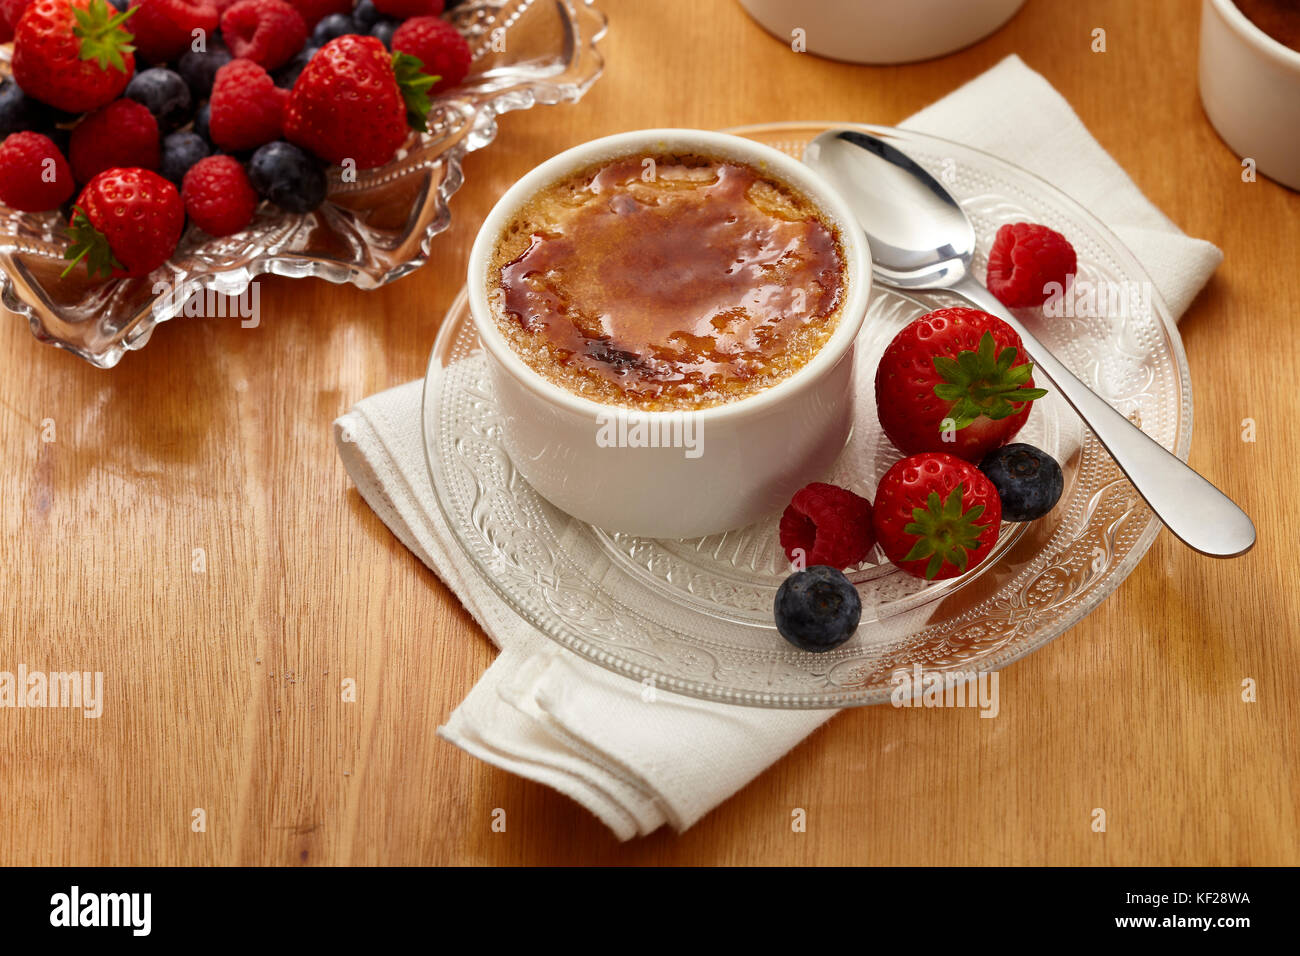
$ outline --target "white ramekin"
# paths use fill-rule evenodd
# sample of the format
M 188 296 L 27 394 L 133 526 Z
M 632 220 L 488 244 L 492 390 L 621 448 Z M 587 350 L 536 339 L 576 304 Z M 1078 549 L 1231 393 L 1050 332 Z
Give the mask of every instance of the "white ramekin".
M 468 265 L 468 293 L 471 312 L 486 356 L 495 396 L 503 415 L 503 442 L 516 468 L 541 495 L 568 513 L 603 529 L 653 537 L 693 537 L 740 527 L 781 509 L 800 486 L 824 473 L 842 449 L 851 431 L 853 406 L 853 345 L 865 314 L 870 286 L 870 264 L 866 241 L 845 202 L 812 169 L 774 149 L 733 135 L 690 129 L 651 129 L 617 134 L 574 147 L 539 165 L 513 185 L 488 214 L 473 244 Z M 515 352 L 499 330 L 488 306 L 488 272 L 497 239 L 521 205 L 544 187 L 603 160 L 632 153 L 647 156 L 687 151 L 744 162 L 800 190 L 839 231 L 845 258 L 845 293 L 837 327 L 825 345 L 803 368 L 772 387 L 738 401 L 689 413 L 702 440 L 695 458 L 682 447 L 606 447 L 597 440 L 614 409 L 558 387 L 530 368 Z M 650 420 L 683 413 L 642 411 L 638 416 Z
M 1300 53 L 1277 41 L 1251 22 L 1230 0 L 1203 0 L 1199 60 L 1199 86 L 1205 113 L 1223 140 L 1242 160 L 1253 159 L 1257 170 L 1284 185 L 1300 191 Z
M 742 6 L 756 22 L 783 42 L 793 45 L 797 29 L 808 53 L 853 63 L 886 64 L 910 62 L 941 56 L 973 44 L 997 30 L 1017 12 L 1025 0 L 838 0 L 739 0 Z

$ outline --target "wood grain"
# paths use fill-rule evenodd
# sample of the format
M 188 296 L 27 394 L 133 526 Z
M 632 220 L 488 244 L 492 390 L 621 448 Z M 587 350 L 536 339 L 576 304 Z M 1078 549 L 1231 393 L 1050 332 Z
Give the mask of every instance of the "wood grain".
M 1296 309 L 1300 302 L 1300 196 L 1268 181 L 1242 183 L 1239 162 L 1203 118 L 1196 89 L 1197 3 L 1032 0 L 1003 31 L 973 48 L 934 62 L 891 68 L 857 67 L 796 54 L 755 26 L 734 2 L 600 0 L 611 17 L 606 73 L 582 103 L 504 116 L 497 144 L 469 158 L 449 229 L 419 272 L 373 294 L 314 281 L 265 280 L 260 327 L 244 330 L 236 320 L 176 319 L 108 373 L 36 342 L 17 317 L 0 324 L 0 400 L 3 603 L 0 668 L 103 670 L 107 703 L 98 721 L 60 710 L 0 710 L 0 864 L 596 863 L 1300 864 L 1295 676 L 1300 670 L 1300 601 L 1295 585 Z M 496 197 L 529 167 L 561 149 L 601 134 L 653 125 L 714 127 L 809 118 L 895 123 L 1014 51 L 1048 78 L 1148 196 L 1187 231 L 1220 244 L 1227 260 L 1181 324 L 1197 400 L 1192 463 L 1235 495 L 1258 522 L 1261 542 L 1251 555 L 1228 563 L 1197 557 L 1164 533 L 1121 589 L 1064 637 L 1002 673 L 1002 715 L 983 721 L 972 711 L 865 709 L 844 713 L 683 836 L 665 832 L 624 845 L 567 798 L 473 760 L 432 733 L 492 660 L 491 646 L 441 583 L 402 547 L 357 496 L 336 457 L 328 424 L 363 396 L 421 375 L 438 323 L 460 285 L 470 238 Z M 807 809 L 808 832 L 790 832 L 791 808 Z M 342 678 L 357 680 L 358 703 L 340 702 Z M 1090 52 L 1092 28 L 1107 30 L 1108 52 Z M 1107 833 L 1091 832 L 1092 808 L 1108 810 Z M 507 833 L 491 831 L 492 809 L 507 810 Z M 1243 678 L 1257 682 L 1258 702 L 1241 701 Z M 192 809 L 206 810 L 207 832 L 191 831 Z M 1240 440 L 1245 418 L 1256 422 L 1257 442 Z M 204 549 L 206 572 L 193 572 L 194 548 Z

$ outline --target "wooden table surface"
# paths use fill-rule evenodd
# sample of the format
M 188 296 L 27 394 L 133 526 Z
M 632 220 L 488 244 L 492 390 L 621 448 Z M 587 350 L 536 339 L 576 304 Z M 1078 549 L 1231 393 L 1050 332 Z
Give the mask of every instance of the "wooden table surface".
M 605 74 L 581 103 L 504 116 L 496 144 L 468 158 L 451 225 L 418 273 L 370 294 L 317 281 L 265 280 L 260 327 L 242 329 L 237 319 L 175 319 L 110 372 L 35 342 L 16 316 L 0 324 L 0 403 L 3 608 L 0 667 L 105 672 L 105 713 L 96 721 L 67 710 L 0 710 L 0 864 L 487 864 L 491 863 L 1300 864 L 1297 751 L 1300 602 L 1294 582 L 1296 499 L 1300 196 L 1265 180 L 1243 184 L 1238 160 L 1207 124 L 1196 93 L 1197 3 L 1187 0 L 1030 1 L 1006 28 L 973 48 L 933 62 L 890 68 L 855 67 L 790 52 L 728 0 L 598 1 L 610 17 Z M 494 200 L 522 173 L 554 152 L 601 134 L 654 125 L 714 127 L 805 118 L 894 123 L 1014 52 L 1047 76 L 1144 192 L 1185 230 L 1221 245 L 1227 259 L 1181 324 L 1196 394 L 1192 464 L 1239 499 L 1260 528 L 1256 550 L 1233 562 L 1197 557 L 1164 532 L 1122 587 L 1071 632 L 1002 673 L 1000 717 L 982 721 L 973 710 L 846 711 L 683 836 L 666 830 L 624 845 L 567 797 L 479 762 L 433 734 L 491 661 L 493 648 L 444 586 L 400 545 L 357 495 L 335 454 L 330 422 L 366 395 L 421 375 L 442 315 L 460 286 L 470 239 Z M 791 807 L 807 810 L 807 833 L 790 832 Z M 342 678 L 356 679 L 358 703 L 339 702 Z M 1107 30 L 1107 53 L 1091 52 L 1091 30 Z M 1107 809 L 1106 833 L 1091 830 L 1094 807 Z M 507 832 L 492 832 L 493 808 L 507 810 Z M 1241 441 L 1245 418 L 1254 419 L 1257 442 Z M 1258 687 L 1254 704 L 1240 697 L 1245 678 Z M 193 809 L 206 811 L 206 831 L 192 830 Z M 206 555 L 206 572 L 193 571 L 195 548 Z

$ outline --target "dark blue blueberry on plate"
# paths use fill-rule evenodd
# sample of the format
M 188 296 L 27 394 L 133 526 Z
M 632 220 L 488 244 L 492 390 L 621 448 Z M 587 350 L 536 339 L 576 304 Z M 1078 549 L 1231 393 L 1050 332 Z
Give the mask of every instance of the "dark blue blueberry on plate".
M 155 67 L 136 74 L 128 84 L 123 95 L 146 106 L 158 121 L 161 132 L 166 133 L 176 129 L 190 120 L 193 115 L 193 100 L 189 86 L 179 73 L 161 67 Z
M 371 0 L 359 0 L 352 11 L 352 18 L 363 31 L 368 31 L 379 19 L 381 15 Z
M 1050 512 L 1063 493 L 1063 474 L 1058 462 L 1044 451 L 1026 443 L 1012 443 L 995 450 L 985 457 L 979 467 L 996 488 L 1001 501 L 1003 521 L 1022 522 L 1034 520 Z
M 209 126 L 210 120 L 210 103 L 205 101 L 199 109 L 196 115 L 193 127 L 193 131 L 200 136 L 206 141 L 211 144 L 211 139 Z
M 788 576 L 778 590 L 774 604 L 775 623 L 782 636 L 793 645 L 806 651 L 819 652 L 828 651 L 846 642 L 857 629 L 861 614 L 861 600 L 855 587 L 839 569 L 823 565 L 817 565 Z
M 62 118 L 59 112 L 26 95 L 12 79 L 4 79 L 0 84 L 0 139 L 14 132 L 28 130 L 48 134 Z
M 315 158 L 298 147 L 282 140 L 259 147 L 249 160 L 247 168 L 249 179 L 258 194 L 286 211 L 297 213 L 309 212 L 317 208 L 325 199 L 327 184 L 324 168 Z
M 318 47 L 323 46 L 332 40 L 344 35 L 353 34 L 363 35 L 366 31 L 357 24 L 350 15 L 339 13 L 335 13 L 322 18 L 316 25 L 312 31 L 309 43 Z
M 210 155 L 211 148 L 207 141 L 199 134 L 191 131 L 179 131 L 166 136 L 162 143 L 160 174 L 179 188 L 186 172 L 198 161 Z
M 301 50 L 287 63 L 271 74 L 276 86 L 285 89 L 292 89 L 302 71 L 319 48 L 310 43 Z
M 197 102 L 209 97 L 217 70 L 233 59 L 230 51 L 218 40 L 213 38 L 209 40 L 205 51 L 188 50 L 178 60 L 177 71 L 189 87 L 193 101 Z
M 401 24 L 399 21 L 390 19 L 382 19 L 374 24 L 370 29 L 370 35 L 381 40 L 385 47 L 391 49 L 393 37 L 397 29 Z

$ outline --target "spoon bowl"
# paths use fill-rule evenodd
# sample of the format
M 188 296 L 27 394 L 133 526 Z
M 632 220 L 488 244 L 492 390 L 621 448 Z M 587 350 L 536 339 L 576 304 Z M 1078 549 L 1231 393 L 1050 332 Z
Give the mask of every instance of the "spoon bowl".
M 881 281 L 900 289 L 924 289 L 949 288 L 967 274 L 977 245 L 974 230 L 967 216 L 941 183 L 911 158 L 881 138 L 856 130 L 831 130 L 815 138 L 806 148 L 802 159 L 831 182 L 856 212 L 871 241 L 873 274 Z

